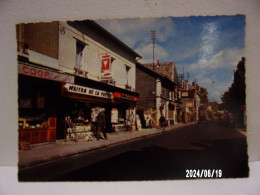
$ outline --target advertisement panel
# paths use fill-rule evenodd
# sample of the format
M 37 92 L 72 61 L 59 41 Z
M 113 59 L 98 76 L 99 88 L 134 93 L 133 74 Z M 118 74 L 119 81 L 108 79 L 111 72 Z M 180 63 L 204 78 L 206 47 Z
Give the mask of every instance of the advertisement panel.
M 111 123 L 118 123 L 118 109 L 116 108 L 112 108 L 111 113 Z
M 107 80 L 112 79 L 112 71 L 111 56 L 109 55 L 104 55 L 103 57 L 102 55 L 101 66 L 101 79 L 103 80 Z

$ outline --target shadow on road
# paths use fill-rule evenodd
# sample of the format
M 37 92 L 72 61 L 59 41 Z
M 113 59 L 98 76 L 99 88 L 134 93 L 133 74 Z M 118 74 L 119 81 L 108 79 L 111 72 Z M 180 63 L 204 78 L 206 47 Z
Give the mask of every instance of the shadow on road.
M 186 177 L 187 170 L 201 170 L 210 169 L 221 170 L 222 174 L 221 178 L 229 178 L 248 177 L 249 175 L 248 159 L 246 138 L 239 138 L 235 139 L 220 139 L 212 141 L 201 140 L 196 142 L 189 143 L 192 145 L 200 147 L 202 150 L 182 150 L 165 148 L 157 145 L 151 145 L 142 149 L 141 151 L 129 151 L 95 164 L 78 170 L 74 172 L 55 179 L 52 181 L 133 181 L 156 180 L 190 179 Z

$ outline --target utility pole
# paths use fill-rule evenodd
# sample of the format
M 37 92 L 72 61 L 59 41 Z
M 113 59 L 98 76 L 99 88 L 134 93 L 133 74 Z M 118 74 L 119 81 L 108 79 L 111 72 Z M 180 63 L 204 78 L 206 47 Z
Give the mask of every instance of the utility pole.
M 151 32 L 151 39 L 153 42 L 153 71 L 154 69 L 154 52 L 155 44 L 156 36 L 156 32 L 157 31 L 153 30 Z

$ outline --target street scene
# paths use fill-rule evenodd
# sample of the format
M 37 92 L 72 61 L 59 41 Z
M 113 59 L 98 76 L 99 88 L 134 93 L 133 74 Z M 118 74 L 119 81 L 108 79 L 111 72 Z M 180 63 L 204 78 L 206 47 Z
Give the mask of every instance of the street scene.
M 34 152 L 23 153 L 24 159 L 20 159 L 20 166 L 19 179 L 22 181 L 135 181 L 158 180 L 185 179 L 226 178 L 235 178 L 248 177 L 248 165 L 247 146 L 245 132 L 240 129 L 226 127 L 213 122 L 205 124 L 195 124 L 183 125 L 173 128 L 168 128 L 162 133 L 159 129 L 147 130 L 150 132 L 136 132 L 129 136 L 129 133 L 123 133 L 119 136 L 115 135 L 111 135 L 110 143 L 94 141 L 91 146 L 84 142 L 64 145 L 51 145 L 43 147 L 33 148 Z M 221 175 L 215 175 L 204 177 L 197 176 L 193 177 L 186 173 L 191 170 L 222 170 Z M 56 158 L 57 152 L 61 156 Z M 70 147 L 71 153 L 68 152 Z
M 249 177 L 247 149 L 245 75 L 246 59 L 244 55 L 245 15 L 230 16 L 134 19 L 63 21 L 21 24 L 16 25 L 17 36 L 18 64 L 18 125 L 19 141 L 18 166 L 18 181 L 132 181 L 186 179 L 235 178 Z

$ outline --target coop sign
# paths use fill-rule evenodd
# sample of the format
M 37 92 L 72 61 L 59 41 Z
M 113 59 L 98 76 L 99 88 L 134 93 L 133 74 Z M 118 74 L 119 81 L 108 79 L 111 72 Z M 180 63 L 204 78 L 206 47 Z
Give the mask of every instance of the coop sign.
M 79 94 L 92 96 L 99 97 L 103 98 L 112 99 L 112 94 L 111 92 L 107 92 L 102 90 L 95 89 L 86 87 L 73 84 L 67 83 L 66 83 L 64 87 L 66 91 L 68 91 L 70 93 L 74 93 Z
M 19 74 L 23 74 L 23 75 L 35 77 L 43 79 L 58 81 L 63 82 L 74 82 L 74 80 L 72 76 L 67 75 L 45 69 L 43 69 L 27 65 L 19 63 L 18 66 L 18 70 Z

